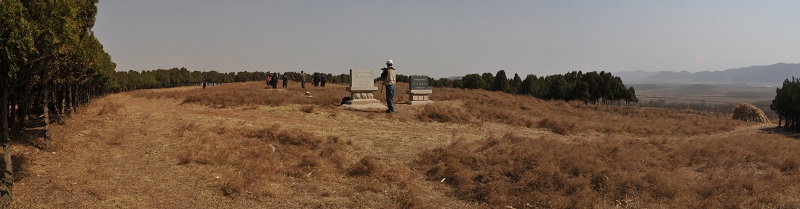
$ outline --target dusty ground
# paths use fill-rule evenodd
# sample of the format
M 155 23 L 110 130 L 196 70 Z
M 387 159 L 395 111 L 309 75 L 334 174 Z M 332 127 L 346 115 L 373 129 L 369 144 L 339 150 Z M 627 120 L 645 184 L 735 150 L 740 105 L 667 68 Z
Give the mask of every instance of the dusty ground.
M 194 125 L 209 132 L 219 129 L 234 129 L 238 127 L 269 127 L 278 123 L 282 129 L 302 130 L 321 136 L 338 136 L 342 139 L 352 141 L 356 149 L 349 155 L 354 161 L 363 156 L 373 156 L 380 160 L 408 163 L 412 161 L 420 151 L 448 144 L 455 140 L 474 140 L 512 131 L 518 134 L 560 136 L 540 129 L 523 128 L 491 123 L 473 124 L 448 124 L 432 122 L 419 122 L 412 117 L 421 107 L 402 105 L 397 107 L 399 113 L 391 115 L 383 113 L 351 111 L 336 109 L 316 109 L 311 113 L 299 112 L 300 105 L 230 109 L 218 109 L 189 104 L 181 104 L 176 100 L 134 98 L 124 92 L 97 99 L 66 121 L 66 125 L 53 127 L 54 143 L 45 151 L 26 144 L 17 144 L 13 151 L 24 155 L 32 161 L 26 168 L 26 176 L 17 181 L 14 192 L 15 206 L 22 208 L 190 208 L 204 207 L 219 208 L 311 207 L 303 202 L 303 194 L 308 192 L 301 188 L 282 188 L 293 190 L 299 195 L 294 199 L 273 199 L 265 201 L 246 199 L 234 199 L 222 195 L 219 186 L 221 179 L 226 177 L 224 170 L 196 165 L 181 165 L 179 157 L 182 150 L 195 132 L 185 133 L 180 129 Z M 441 197 L 435 205 L 464 207 L 470 204 L 448 198 L 441 194 L 428 194 Z M 99 114 L 104 106 L 119 106 L 116 112 Z M 185 87 L 158 91 L 177 91 L 195 87 Z M 380 207 L 366 205 L 362 207 Z

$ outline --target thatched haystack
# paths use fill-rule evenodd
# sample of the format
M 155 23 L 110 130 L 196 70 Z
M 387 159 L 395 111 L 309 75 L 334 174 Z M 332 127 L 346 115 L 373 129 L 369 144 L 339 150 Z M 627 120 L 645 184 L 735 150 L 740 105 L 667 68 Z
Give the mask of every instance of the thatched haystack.
M 750 104 L 744 102 L 740 102 L 733 110 L 734 112 L 733 119 L 736 119 L 750 122 L 771 123 L 762 110 Z

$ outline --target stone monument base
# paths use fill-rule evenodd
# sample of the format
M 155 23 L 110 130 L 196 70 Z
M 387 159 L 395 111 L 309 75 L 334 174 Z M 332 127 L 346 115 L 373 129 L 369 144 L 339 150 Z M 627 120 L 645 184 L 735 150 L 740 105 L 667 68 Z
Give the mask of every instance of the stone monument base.
M 366 87 L 358 88 L 347 87 L 347 89 L 346 90 L 351 92 L 351 96 L 352 100 L 345 102 L 345 104 L 354 105 L 367 105 L 371 104 L 376 103 L 380 104 L 380 101 L 374 98 L 373 93 L 374 91 L 378 90 L 378 88 L 374 86 L 370 87 Z
M 377 104 L 381 104 L 381 102 L 379 100 L 375 99 L 354 99 L 347 102 L 345 102 L 345 104 L 352 105 L 362 105 Z
M 413 105 L 421 105 L 433 103 L 433 101 L 429 100 L 428 97 L 432 92 L 432 90 L 407 90 L 409 91 L 405 92 L 409 94 L 410 101 L 407 102 L 408 104 Z

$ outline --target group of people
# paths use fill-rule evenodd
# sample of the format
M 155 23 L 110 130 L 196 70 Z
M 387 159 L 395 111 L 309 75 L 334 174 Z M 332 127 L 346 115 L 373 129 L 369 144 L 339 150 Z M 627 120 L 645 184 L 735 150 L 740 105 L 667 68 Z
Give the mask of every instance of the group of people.
M 387 68 L 382 68 L 381 78 L 383 79 L 383 85 L 385 85 L 386 93 L 386 100 L 388 109 L 384 112 L 389 113 L 395 113 L 394 103 L 393 98 L 395 92 L 396 86 L 396 71 L 393 65 L 393 61 L 389 59 L 386 63 Z M 325 87 L 326 77 L 320 73 L 314 73 L 312 78 L 313 84 L 316 88 L 318 86 Z M 273 88 L 277 88 L 278 77 L 278 73 L 268 73 L 266 80 L 267 85 Z M 299 80 L 301 85 L 301 88 L 305 88 L 306 79 L 304 71 L 301 71 Z M 283 88 L 287 88 L 288 79 L 285 74 L 282 77 L 283 84 Z M 298 80 L 296 77 L 295 80 Z
M 314 73 L 313 76 L 312 81 L 314 86 L 316 87 L 320 86 L 324 88 L 327 81 L 326 76 L 320 73 Z
M 267 86 L 271 86 L 274 89 L 276 89 L 279 78 L 278 77 L 278 73 L 269 73 L 268 71 L 267 75 L 268 75 L 265 80 L 267 85 Z M 282 77 L 282 87 L 285 88 L 286 88 L 288 83 L 288 79 L 285 74 Z
M 312 76 L 312 82 L 315 87 L 325 87 L 325 85 L 327 81 L 326 77 L 323 74 L 319 73 L 314 73 Z M 300 73 L 300 77 L 295 79 L 295 80 L 300 82 L 301 84 L 301 88 L 305 88 L 306 79 L 306 75 L 303 70 Z M 285 89 L 285 85 L 284 83 L 284 87 Z

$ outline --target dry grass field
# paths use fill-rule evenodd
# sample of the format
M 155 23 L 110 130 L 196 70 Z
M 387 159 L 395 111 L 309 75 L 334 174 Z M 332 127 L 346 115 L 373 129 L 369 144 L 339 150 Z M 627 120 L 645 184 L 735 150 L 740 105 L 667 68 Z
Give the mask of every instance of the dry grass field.
M 386 114 L 381 111 L 349 111 L 337 106 L 346 93 L 344 86 L 310 87 L 304 90 L 294 83 L 284 90 L 267 90 L 261 82 L 227 84 L 208 88 L 190 87 L 136 91 L 105 96 L 84 107 L 63 124 L 53 127 L 54 140 L 47 150 L 40 150 L 30 145 L 38 139 L 17 140 L 14 151 L 18 165 L 14 204 L 20 208 L 518 208 L 800 208 L 800 143 L 797 135 L 774 129 L 774 125 L 742 122 L 712 113 L 684 110 L 590 105 L 557 101 L 544 101 L 529 97 L 479 90 L 435 89 L 430 98 L 437 103 L 424 106 L 398 105 L 396 114 Z M 395 101 L 407 102 L 407 84 L 399 84 Z M 383 93 L 375 96 L 383 101 Z M 302 95 L 307 90 L 312 97 Z

